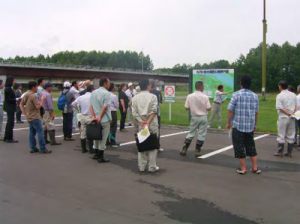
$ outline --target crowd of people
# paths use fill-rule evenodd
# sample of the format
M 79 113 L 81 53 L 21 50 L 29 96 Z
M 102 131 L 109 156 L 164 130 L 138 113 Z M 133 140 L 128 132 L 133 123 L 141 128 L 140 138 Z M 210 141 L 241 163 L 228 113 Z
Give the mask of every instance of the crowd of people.
M 117 86 L 107 78 L 100 79 L 99 84 L 100 87 L 96 89 L 90 80 L 82 81 L 64 82 L 62 91 L 55 105 L 53 98 L 53 85 L 41 78 L 36 81 L 30 81 L 28 84 L 28 91 L 22 94 L 22 86 L 12 77 L 7 77 L 5 84 L 5 89 L 2 80 L 0 80 L 0 89 L 4 89 L 4 94 L 0 91 L 0 136 L 2 136 L 3 110 L 7 112 L 7 122 L 3 141 L 7 143 L 18 143 L 13 134 L 14 125 L 16 117 L 18 123 L 23 123 L 21 114 L 25 115 L 27 121 L 29 125 L 29 141 L 30 153 L 41 153 L 48 154 L 53 151 L 46 145 L 54 146 L 63 144 L 56 141 L 55 134 L 55 107 L 57 106 L 62 113 L 64 141 L 74 141 L 73 134 L 74 130 L 79 129 L 82 153 L 90 153 L 95 155 L 92 157 L 100 163 L 110 162 L 105 158 L 104 153 L 107 146 L 114 148 L 121 146 L 117 140 L 118 116 L 118 111 L 120 111 L 120 123 L 119 130 L 126 133 L 125 122 L 129 127 L 134 125 L 137 133 L 142 126 L 149 125 L 150 131 L 154 130 L 159 143 L 160 113 L 160 105 L 162 102 L 162 97 L 161 93 L 158 89 L 156 80 L 147 80 L 142 82 L 136 86 L 131 82 L 127 84 L 124 83 L 119 86 L 118 96 L 116 93 Z M 101 123 L 102 140 L 87 139 L 87 131 L 88 125 L 94 122 Z M 153 156 L 147 157 L 150 152 L 139 152 L 139 165 L 148 161 L 157 161 Z M 155 167 L 149 166 L 149 172 L 155 172 L 159 169 L 155 164 Z M 147 117 L 152 113 L 156 118 L 147 123 Z M 147 101 L 148 95 L 143 96 L 143 92 L 147 92 L 152 98 L 151 102 Z M 164 151 L 159 145 L 150 151 Z M 143 98 L 137 103 L 135 103 L 140 93 Z M 150 107 L 150 102 L 152 111 L 147 111 Z M 153 120 L 157 121 L 154 126 Z
M 138 167 L 140 172 L 156 172 L 160 169 L 157 165 L 157 153 L 163 150 L 160 145 L 160 105 L 163 101 L 161 92 L 157 80 L 141 80 L 137 86 L 131 83 L 119 85 L 118 96 L 115 92 L 118 87 L 107 78 L 101 78 L 99 82 L 99 88 L 95 89 L 93 84 L 90 80 L 82 81 L 64 82 L 62 91 L 57 101 L 57 107 L 62 112 L 64 141 L 73 141 L 73 131 L 79 127 L 82 153 L 89 153 L 94 154 L 93 158 L 100 163 L 110 162 L 104 155 L 107 145 L 116 148 L 120 146 L 117 140 L 118 116 L 118 110 L 120 115 L 119 131 L 126 132 L 126 120 L 129 126 L 134 126 L 136 140 L 138 148 Z M 0 79 L 0 137 L 7 143 L 18 143 L 13 134 L 15 116 L 18 123 L 22 122 L 20 114 L 24 114 L 29 125 L 29 145 L 31 153 L 43 153 L 48 154 L 52 152 L 47 145 L 55 146 L 61 144 L 56 141 L 55 134 L 55 105 L 52 92 L 54 86 L 42 78 L 28 83 L 28 91 L 22 94 L 22 88 L 13 77 L 7 77 L 5 84 Z M 251 86 L 251 76 L 241 76 L 241 89 L 232 95 L 228 108 L 227 128 L 231 134 L 235 157 L 239 159 L 240 165 L 236 172 L 243 175 L 247 173 L 246 156 L 250 157 L 252 166 L 251 171 L 256 174 L 262 173 L 257 164 L 257 153 L 254 138 L 254 133 L 256 129 L 259 106 L 258 96 L 250 90 Z M 206 139 L 207 131 L 216 116 L 218 117 L 218 128 L 221 129 L 222 122 L 221 109 L 226 93 L 223 85 L 218 85 L 212 105 L 208 96 L 204 94 L 204 84 L 201 80 L 195 83 L 195 92 L 186 97 L 185 107 L 191 115 L 189 132 L 185 138 L 183 146 L 179 154 L 185 157 L 193 139 L 197 135 L 195 150 L 195 156 L 200 158 L 202 149 Z M 281 157 L 292 157 L 293 149 L 297 141 L 300 148 L 300 136 L 297 140 L 297 129 L 300 133 L 300 121 L 295 118 L 295 113 L 300 111 L 300 85 L 297 89 L 298 97 L 284 80 L 278 84 L 279 93 L 276 99 L 276 109 L 278 113 L 278 147 L 274 155 Z M 101 124 L 99 131 L 102 135 L 101 140 L 87 138 L 87 130 L 92 123 Z M 138 133 L 145 129 L 149 130 L 151 139 L 147 147 L 138 141 Z M 7 121 L 4 136 L 2 136 L 3 110 L 7 112 Z M 211 117 L 208 120 L 208 113 L 212 109 Z M 283 152 L 287 142 L 287 153 Z

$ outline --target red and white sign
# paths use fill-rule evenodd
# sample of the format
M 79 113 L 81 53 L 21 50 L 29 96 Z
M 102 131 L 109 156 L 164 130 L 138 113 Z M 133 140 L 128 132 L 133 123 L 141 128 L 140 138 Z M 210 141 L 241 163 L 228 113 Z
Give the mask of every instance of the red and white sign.
M 168 102 L 175 102 L 175 95 L 176 91 L 175 90 L 175 86 L 173 85 L 166 85 L 164 89 L 164 93 L 165 101 Z

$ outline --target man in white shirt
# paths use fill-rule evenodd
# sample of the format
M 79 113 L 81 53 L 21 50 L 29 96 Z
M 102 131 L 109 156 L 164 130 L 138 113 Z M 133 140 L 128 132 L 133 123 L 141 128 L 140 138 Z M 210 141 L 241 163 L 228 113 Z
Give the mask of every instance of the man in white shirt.
M 198 134 L 195 152 L 195 157 L 199 157 L 201 154 L 201 149 L 204 143 L 206 137 L 208 124 L 207 115 L 209 110 L 211 110 L 211 105 L 208 97 L 203 92 L 204 86 L 202 81 L 198 81 L 195 85 L 196 91 L 193 93 L 188 95 L 185 104 L 185 108 L 190 111 L 191 115 L 191 120 L 190 125 L 189 132 L 185 139 L 185 143 L 179 155 L 185 156 L 190 145 L 198 129 Z
M 132 120 L 132 98 L 133 98 L 135 94 L 134 93 L 134 86 L 132 82 L 131 82 L 129 83 L 128 84 L 128 88 L 125 92 L 126 96 L 127 95 L 129 102 L 128 111 L 127 109 L 127 114 L 128 126 L 129 126 L 133 125 L 131 124 Z
M 287 141 L 288 146 L 287 153 L 284 154 L 284 156 L 291 157 L 292 155 L 295 133 L 295 122 L 294 118 L 290 117 L 296 112 L 297 100 L 297 98 L 295 94 L 289 91 L 288 90 L 288 85 L 286 81 L 280 81 L 278 86 L 281 93 L 277 95 L 276 100 L 276 108 L 278 112 L 278 135 L 277 139 L 278 145 L 278 151 L 273 155 L 276 156 L 282 157 L 283 155 L 284 150 L 284 146 Z
M 80 123 L 80 133 L 81 143 L 82 153 L 86 153 L 87 151 L 86 126 L 92 122 L 93 118 L 90 111 L 90 101 L 91 93 L 94 89 L 93 85 L 89 85 L 86 90 L 86 93 L 83 95 L 78 97 L 72 104 L 73 107 L 78 109 L 77 110 L 81 112 L 79 113 L 78 114 L 78 120 Z M 90 153 L 93 153 L 93 140 L 89 141 L 88 142 Z

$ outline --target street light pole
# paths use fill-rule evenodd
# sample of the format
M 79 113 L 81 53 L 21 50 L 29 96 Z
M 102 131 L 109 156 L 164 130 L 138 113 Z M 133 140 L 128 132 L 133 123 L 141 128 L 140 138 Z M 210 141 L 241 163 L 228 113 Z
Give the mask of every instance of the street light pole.
M 262 52 L 262 92 L 263 100 L 266 100 L 266 84 L 267 66 L 267 42 L 266 44 L 267 28 L 266 11 L 266 0 L 263 0 L 263 35 Z

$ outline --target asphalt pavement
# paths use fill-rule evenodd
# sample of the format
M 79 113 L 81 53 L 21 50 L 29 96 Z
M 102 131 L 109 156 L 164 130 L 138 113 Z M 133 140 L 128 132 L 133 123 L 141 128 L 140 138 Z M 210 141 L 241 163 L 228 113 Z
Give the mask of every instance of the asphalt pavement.
M 123 145 L 117 149 L 108 149 L 105 154 L 112 162 L 105 164 L 100 164 L 90 158 L 91 154 L 81 154 L 79 136 L 75 134 L 76 142 L 63 142 L 61 130 L 61 120 L 57 119 L 57 132 L 58 140 L 64 143 L 60 146 L 48 146 L 54 152 L 50 155 L 34 154 L 29 154 L 27 124 L 16 124 L 15 137 L 19 141 L 18 145 L 0 142 L 0 224 L 36 224 L 127 223 L 206 223 L 269 223 L 273 224 L 280 223 L 298 224 L 300 219 L 300 151 L 295 150 L 292 158 L 277 158 L 272 155 L 276 146 L 276 137 L 271 135 L 258 134 L 257 147 L 259 155 L 259 166 L 264 172 L 260 175 L 249 174 L 242 176 L 235 173 L 238 163 L 233 157 L 230 140 L 226 132 L 210 131 L 203 149 L 203 154 L 208 156 L 202 159 L 194 158 L 194 142 L 188 153 L 187 157 L 180 157 L 179 151 L 183 143 L 186 131 L 184 128 L 166 126 L 162 128 L 162 147 L 166 150 L 158 155 L 158 164 L 161 172 L 154 174 L 139 174 L 137 167 L 137 154 L 133 136 L 133 128 L 128 128 L 126 133 L 118 133 L 118 139 Z

